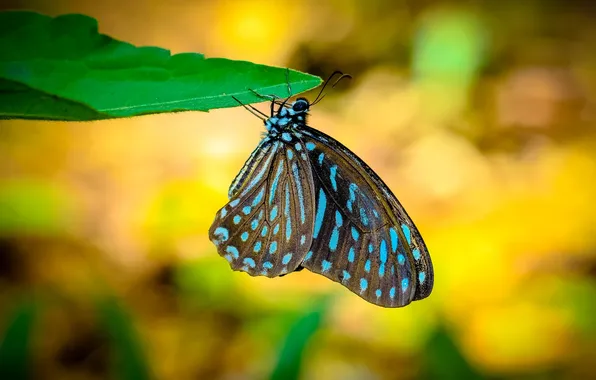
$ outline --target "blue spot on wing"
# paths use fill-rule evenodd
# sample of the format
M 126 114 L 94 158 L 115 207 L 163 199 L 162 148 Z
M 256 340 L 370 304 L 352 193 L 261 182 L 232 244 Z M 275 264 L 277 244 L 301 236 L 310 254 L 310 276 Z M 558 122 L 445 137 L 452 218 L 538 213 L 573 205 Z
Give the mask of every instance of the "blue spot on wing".
M 351 230 L 352 236 L 355 241 L 358 241 L 359 235 L 359 234 L 356 228 L 354 227 L 352 227 Z
M 368 281 L 366 279 L 362 278 L 361 277 L 360 284 L 360 291 L 363 292 L 367 289 L 368 285 Z
M 284 214 L 286 217 L 286 230 L 285 228 L 286 236 L 286 241 L 289 241 L 292 233 L 292 229 L 290 213 L 290 200 L 289 183 L 286 183 L 285 190 L 285 203 Z
M 229 237 L 229 230 L 223 227 L 217 227 L 214 232 L 214 235 L 220 235 L 222 241 L 227 241 Z
M 333 165 L 330 169 L 330 178 L 329 176 L 334 191 L 337 191 L 337 184 L 336 180 L 337 170 L 337 165 Z
M 343 219 L 341 213 L 338 211 L 336 211 L 335 218 L 335 222 L 337 227 L 341 227 L 343 223 Z
M 352 206 L 355 201 L 356 194 L 355 193 L 358 188 L 358 187 L 356 184 L 352 183 L 350 183 L 349 188 L 349 200 L 347 201 L 347 205 L 346 205 L 350 212 L 352 212 L 353 211 Z
M 380 258 L 381 262 L 385 263 L 387 260 L 387 248 L 385 240 L 382 240 L 380 246 Z
M 298 196 L 300 212 L 301 222 L 303 225 L 305 222 L 305 216 L 306 218 L 305 211 L 304 198 L 302 185 L 300 177 L 296 163 L 292 163 L 292 171 L 297 191 L 297 196 Z
M 348 281 L 351 277 L 351 276 L 348 271 L 344 270 L 343 271 L 343 275 L 342 282 Z
M 279 162 L 277 170 L 273 181 L 269 191 L 269 204 L 271 205 L 275 196 L 276 191 L 278 186 L 280 177 L 283 170 L 284 169 L 283 160 Z
M 420 250 L 417 248 L 416 248 L 412 250 L 412 253 L 415 260 L 419 260 L 420 258 Z
M 401 283 L 402 288 L 402 292 L 405 292 L 407 289 L 409 284 L 409 280 L 406 278 L 404 278 Z
M 289 217 L 287 217 L 286 222 L 286 241 L 289 241 L 292 233 L 291 218 Z
M 273 221 L 277 217 L 278 211 L 277 205 L 274 205 L 270 212 L 270 220 Z
M 317 238 L 323 223 L 323 218 L 325 213 L 326 205 L 326 196 L 322 188 L 321 188 L 319 192 L 317 208 L 316 213 L 314 230 L 313 237 Z
M 226 248 L 226 252 L 232 254 L 235 259 L 236 257 L 236 260 L 239 256 L 239 252 L 237 248 L 233 246 L 229 246 L 227 247 Z
M 339 240 L 339 229 L 342 225 L 343 223 L 343 219 L 340 212 L 336 210 L 335 219 L 335 226 L 332 232 L 330 240 L 329 245 L 330 250 L 333 252 L 337 249 L 337 247 Z
M 365 211 L 364 208 L 360 208 L 360 216 L 362 223 L 366 226 L 368 226 L 369 221 Z
M 390 231 L 391 245 L 391 249 L 393 253 L 395 253 L 397 249 L 398 245 L 398 235 L 396 230 L 392 227 L 388 230 Z
M 274 241 L 270 244 L 269 251 L 269 253 L 272 254 L 277 250 L 277 243 L 278 242 Z
M 243 261 L 244 264 L 249 266 L 249 267 L 253 268 L 255 267 L 255 263 L 254 259 L 250 258 L 245 258 Z
M 329 243 L 329 248 L 333 253 L 337 248 L 337 247 L 339 239 L 339 231 L 337 227 L 335 227 L 332 232 L 331 237 Z
M 292 253 L 288 253 L 285 255 L 284 256 L 282 260 L 282 264 L 284 265 L 287 265 L 290 261 L 292 257 Z
M 401 227 L 407 242 L 409 243 L 407 244 L 411 244 L 411 235 L 409 227 L 405 224 L 402 224 Z
M 265 189 L 263 187 L 255 198 L 252 203 L 252 206 L 255 207 L 262 201 L 264 194 Z

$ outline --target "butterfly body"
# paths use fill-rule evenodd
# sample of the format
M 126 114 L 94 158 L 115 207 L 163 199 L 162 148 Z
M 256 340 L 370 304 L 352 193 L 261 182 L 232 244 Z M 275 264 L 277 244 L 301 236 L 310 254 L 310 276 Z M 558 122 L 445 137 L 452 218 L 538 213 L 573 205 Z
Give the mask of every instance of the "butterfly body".
M 228 260 L 232 268 L 256 276 L 276 277 L 304 268 L 340 283 L 369 302 L 386 307 L 400 307 L 429 296 L 433 285 L 433 268 L 427 249 L 416 227 L 397 199 L 380 178 L 358 157 L 335 139 L 307 125 L 306 120 L 310 106 L 306 99 L 300 98 L 285 108 L 283 104 L 265 122 L 266 134 L 232 183 L 228 194 L 230 202 L 219 210 L 210 231 L 210 238 L 217 247 L 219 254 Z

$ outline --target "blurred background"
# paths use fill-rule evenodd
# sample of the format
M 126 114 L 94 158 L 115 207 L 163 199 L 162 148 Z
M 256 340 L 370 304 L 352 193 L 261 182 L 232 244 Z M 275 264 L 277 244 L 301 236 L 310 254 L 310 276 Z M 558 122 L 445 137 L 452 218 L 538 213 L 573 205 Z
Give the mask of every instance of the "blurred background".
M 431 297 L 402 309 L 383 309 L 367 303 L 341 286 L 306 270 L 276 279 L 256 278 L 231 270 L 208 239 L 207 232 L 217 210 L 226 203 L 228 186 L 265 131 L 260 121 L 240 107 L 209 112 L 166 114 L 108 121 L 80 123 L 0 121 L 0 366 L 12 378 L 67 379 L 139 378 L 174 379 L 421 379 L 425 378 L 556 379 L 596 378 L 596 43 L 596 5 L 591 1 L 398 1 L 310 0 L 278 2 L 271 0 L 163 1 L 5 1 L 1 9 L 32 9 L 46 14 L 83 13 L 97 18 L 101 32 L 134 44 L 165 47 L 174 53 L 191 52 L 292 68 L 325 77 L 337 69 L 354 76 L 337 87 L 312 111 L 311 125 L 338 139 L 365 160 L 393 190 L 413 218 L 426 241 L 435 266 L 435 286 Z

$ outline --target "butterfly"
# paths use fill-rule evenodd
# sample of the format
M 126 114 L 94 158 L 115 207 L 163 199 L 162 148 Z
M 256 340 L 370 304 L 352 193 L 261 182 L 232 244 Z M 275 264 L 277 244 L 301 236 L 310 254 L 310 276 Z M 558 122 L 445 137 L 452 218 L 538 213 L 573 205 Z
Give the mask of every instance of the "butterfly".
M 413 301 L 427 298 L 432 291 L 434 278 L 432 262 L 425 244 L 413 221 L 388 187 L 370 167 L 346 147 L 333 138 L 307 125 L 307 118 L 311 107 L 320 101 L 323 90 L 335 74 L 342 74 L 334 85 L 347 75 L 336 71 L 325 83 L 318 97 L 311 104 L 305 97 L 298 97 L 292 104 L 271 96 L 271 115 L 266 115 L 252 107 L 263 116 L 266 133 L 229 187 L 229 202 L 218 211 L 209 232 L 210 239 L 216 246 L 219 254 L 227 260 L 233 270 L 245 272 L 252 276 L 278 277 L 305 268 L 341 284 L 368 302 L 384 307 L 404 307 Z

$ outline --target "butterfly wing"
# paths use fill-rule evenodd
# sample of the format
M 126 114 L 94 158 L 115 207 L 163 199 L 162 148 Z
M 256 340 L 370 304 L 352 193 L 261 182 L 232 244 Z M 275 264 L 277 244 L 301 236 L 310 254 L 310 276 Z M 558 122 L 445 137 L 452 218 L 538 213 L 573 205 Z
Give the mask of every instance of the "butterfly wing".
M 303 260 L 312 241 L 313 215 L 313 202 L 312 175 L 307 161 L 299 159 L 301 153 L 296 150 L 293 142 L 272 141 L 266 137 L 253 152 L 231 185 L 229 193 L 229 203 L 219 210 L 209 232 L 210 238 L 216 246 L 219 254 L 229 261 L 232 269 L 246 272 L 253 276 L 259 275 L 273 277 L 294 271 Z
M 301 128 L 301 139 L 311 166 L 314 189 L 315 214 L 312 245 L 301 266 L 342 284 L 369 302 L 386 307 L 402 307 L 414 300 L 423 299 L 431 293 L 433 284 L 433 270 L 431 260 L 426 247 L 415 225 L 395 196 L 377 175 L 359 158 L 339 142 L 317 130 L 305 126 Z

